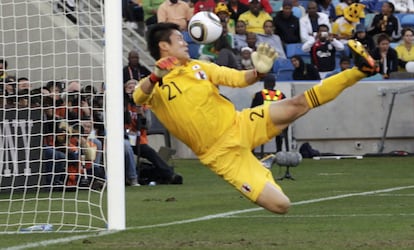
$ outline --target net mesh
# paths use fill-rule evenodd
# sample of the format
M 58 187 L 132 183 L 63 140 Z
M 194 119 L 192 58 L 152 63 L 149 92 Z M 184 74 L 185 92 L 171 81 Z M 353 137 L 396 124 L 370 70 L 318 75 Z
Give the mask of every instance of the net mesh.
M 104 78 L 103 7 L 101 1 L 95 0 L 72 1 L 22 0 L 2 0 L 0 6 L 0 233 L 28 231 L 77 231 L 105 229 L 107 223 L 105 213 L 106 198 L 104 141 Z

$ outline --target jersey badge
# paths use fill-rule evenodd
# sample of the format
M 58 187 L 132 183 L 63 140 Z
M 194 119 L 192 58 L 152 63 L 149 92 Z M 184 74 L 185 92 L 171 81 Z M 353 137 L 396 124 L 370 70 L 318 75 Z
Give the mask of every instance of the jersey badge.
M 192 70 L 195 71 L 200 69 L 201 68 L 200 65 L 196 64 L 192 66 Z
M 205 72 L 203 71 L 199 71 L 195 73 L 197 74 L 195 75 L 197 79 L 203 80 L 207 79 L 207 76 Z
M 242 191 L 246 193 L 250 193 L 252 190 L 250 186 L 251 185 L 249 185 L 246 183 L 245 182 L 242 186 Z

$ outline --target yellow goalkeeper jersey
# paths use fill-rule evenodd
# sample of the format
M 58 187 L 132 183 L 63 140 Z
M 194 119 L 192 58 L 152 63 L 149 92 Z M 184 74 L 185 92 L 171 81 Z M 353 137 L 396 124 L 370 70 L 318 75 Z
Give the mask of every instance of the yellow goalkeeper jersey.
M 169 131 L 173 135 L 191 148 L 196 155 L 201 155 L 207 152 L 229 128 L 233 125 L 236 115 L 236 111 L 234 105 L 219 93 L 218 85 L 223 85 L 231 87 L 244 87 L 248 85 L 245 79 L 245 72 L 225 67 L 222 67 L 212 63 L 196 60 L 191 60 L 186 65 L 178 66 L 165 76 L 163 77 L 162 82 L 156 84 L 151 95 L 146 95 L 138 85 L 133 95 L 134 101 L 138 104 L 147 104 L 151 105 L 151 109 L 160 121 Z

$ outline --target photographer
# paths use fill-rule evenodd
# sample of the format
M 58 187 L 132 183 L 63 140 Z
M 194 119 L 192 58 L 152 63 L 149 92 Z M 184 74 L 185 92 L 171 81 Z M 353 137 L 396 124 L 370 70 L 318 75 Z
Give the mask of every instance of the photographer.
M 182 184 L 182 176 L 174 173 L 174 169 L 168 165 L 150 145 L 148 145 L 147 131 L 150 126 L 150 110 L 145 106 L 137 106 L 132 99 L 132 94 L 138 81 L 130 80 L 125 84 L 124 92 L 125 90 L 124 109 L 124 120 L 126 132 L 126 136 L 128 137 L 132 147 L 135 148 L 135 153 L 138 157 L 139 180 L 141 184 L 147 184 L 152 181 L 154 181 L 160 184 Z M 141 157 L 149 161 L 149 163 L 144 163 L 139 161 L 140 157 Z
M 325 75 L 333 71 L 336 67 L 336 51 L 344 51 L 344 44 L 337 40 L 333 36 L 329 31 L 329 27 L 325 24 L 318 25 L 318 31 L 315 38 L 312 37 L 306 42 L 302 45 L 302 50 L 305 52 L 310 52 L 311 59 L 311 63 L 316 66 L 319 72 L 321 80 L 325 77 Z

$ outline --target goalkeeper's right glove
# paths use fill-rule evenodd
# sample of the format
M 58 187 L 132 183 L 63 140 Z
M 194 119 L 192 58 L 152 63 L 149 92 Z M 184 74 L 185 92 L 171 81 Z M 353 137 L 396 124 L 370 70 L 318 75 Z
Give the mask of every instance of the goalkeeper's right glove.
M 254 66 L 257 72 L 261 74 L 265 74 L 269 72 L 278 56 L 278 53 L 276 52 L 274 48 L 270 47 L 267 43 L 260 43 L 255 51 L 251 54 L 251 58 Z
M 165 57 L 160 59 L 156 62 L 154 70 L 150 75 L 149 79 L 152 84 L 154 84 L 167 74 L 178 65 L 179 65 L 179 61 L 176 57 L 168 56 L 170 57 Z

